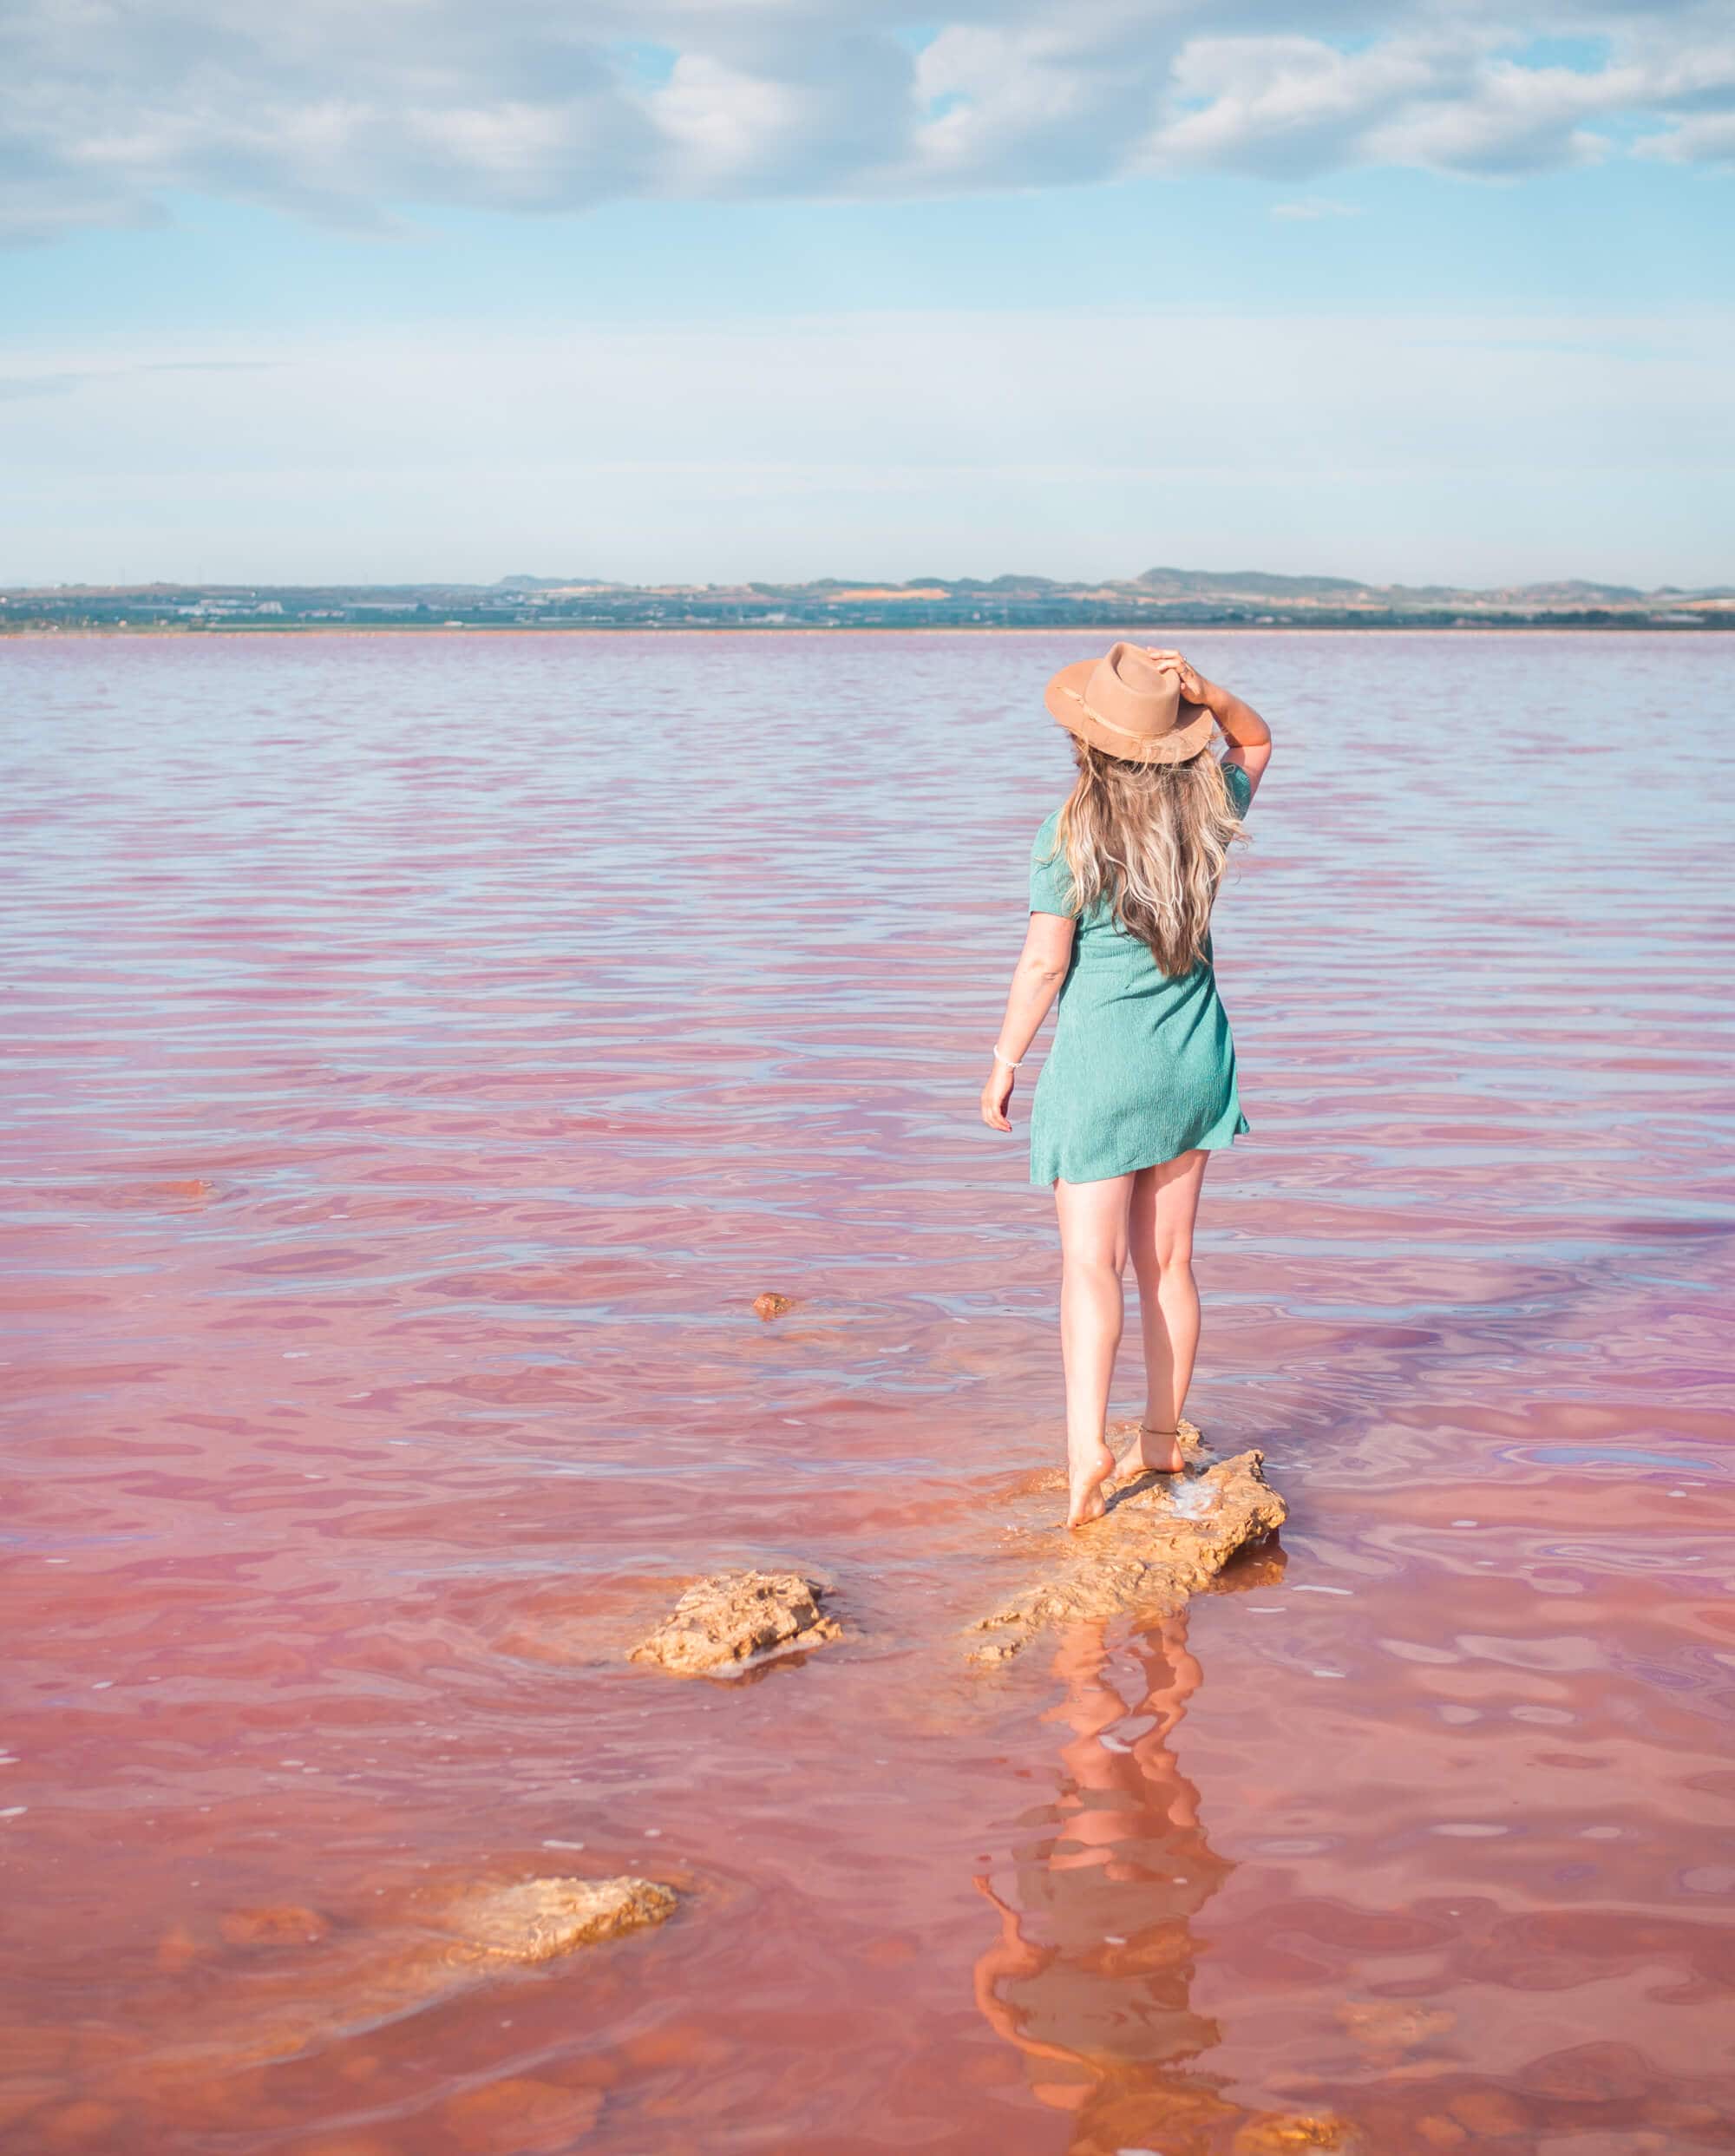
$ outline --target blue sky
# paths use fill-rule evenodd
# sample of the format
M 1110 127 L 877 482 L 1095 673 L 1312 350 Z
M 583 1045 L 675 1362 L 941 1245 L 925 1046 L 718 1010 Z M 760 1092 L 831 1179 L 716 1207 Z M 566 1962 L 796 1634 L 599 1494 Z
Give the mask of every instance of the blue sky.
M 317 0 L 286 16 L 254 0 L 182 0 L 172 13 L 24 0 L 0 34 L 0 580 L 488 579 L 515 570 L 647 580 L 966 574 L 1129 575 L 1156 561 L 1488 584 L 1571 573 L 1644 584 L 1732 582 L 1735 33 L 1726 9 L 1365 8 L 1339 0 L 1279 16 L 1260 3 L 1043 0 L 914 18 L 864 0 L 645 0 L 631 10 L 516 0 L 349 13 Z

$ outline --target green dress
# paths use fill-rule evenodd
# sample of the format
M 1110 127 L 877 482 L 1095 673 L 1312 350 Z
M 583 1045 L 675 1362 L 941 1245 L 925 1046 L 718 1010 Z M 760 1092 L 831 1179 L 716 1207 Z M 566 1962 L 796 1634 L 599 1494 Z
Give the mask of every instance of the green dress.
M 1078 922 L 1068 972 L 1061 990 L 1055 1037 L 1035 1093 L 1031 1118 L 1031 1182 L 1035 1185 L 1105 1180 L 1198 1150 L 1222 1149 L 1251 1127 L 1240 1107 L 1233 1037 L 1216 986 L 1208 938 L 1205 959 L 1185 976 L 1164 977 L 1148 947 L 1117 927 L 1109 906 L 1099 899 Z M 1064 855 L 1053 855 L 1058 809 L 1044 822 L 1031 851 L 1029 909 L 1072 918 L 1069 875 Z M 1246 816 L 1252 783 L 1240 765 L 1225 764 L 1224 773 L 1235 813 Z

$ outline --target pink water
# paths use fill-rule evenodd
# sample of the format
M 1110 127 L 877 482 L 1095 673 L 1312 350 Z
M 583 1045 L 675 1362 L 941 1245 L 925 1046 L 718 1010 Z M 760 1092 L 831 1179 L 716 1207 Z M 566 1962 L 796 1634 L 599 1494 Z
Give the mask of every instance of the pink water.
M 1066 778 L 1039 685 L 1078 645 L 1049 637 L 75 639 L 4 645 L 6 1320 L 0 2122 L 9 2149 L 152 2156 L 935 2152 L 1532 2149 L 1573 2156 L 1735 2147 L 1735 1554 L 1732 1550 L 1730 639 L 1268 634 L 1195 639 L 1191 654 L 1269 712 L 1280 745 L 1215 935 L 1254 1135 L 1212 1163 L 1201 1223 L 1207 1340 L 1191 1409 L 1220 1453 L 1259 1445 L 1293 1509 L 1281 1542 L 1189 1610 L 1057 1635 L 997 1675 L 970 1669 L 957 1635 L 1023 1574 L 994 1496 L 1059 1448 L 1051 1213 L 973 1105 L 1022 917 L 1029 839 Z M 416 1945 L 425 1897 L 468 1883 L 628 1870 L 685 1891 L 662 1930 L 388 2012 L 367 1972 Z M 691 1576 L 736 1563 L 802 1563 L 834 1578 L 848 1640 L 743 1685 L 682 1682 L 615 1658 Z M 802 1300 L 770 1325 L 749 1307 L 768 1288 Z

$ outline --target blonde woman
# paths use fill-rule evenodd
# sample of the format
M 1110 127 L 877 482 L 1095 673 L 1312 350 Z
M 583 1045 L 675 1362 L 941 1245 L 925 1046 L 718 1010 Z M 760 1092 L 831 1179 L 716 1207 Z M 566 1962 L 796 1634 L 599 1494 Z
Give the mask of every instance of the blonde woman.
M 1244 701 L 1201 677 L 1179 652 L 1116 644 L 1103 659 L 1067 666 L 1047 685 L 1047 710 L 1072 736 L 1078 775 L 1069 797 L 1038 831 L 1030 862 L 1030 924 L 980 1101 L 983 1121 L 1008 1132 L 1015 1075 L 1051 1006 L 1060 999 L 1056 1034 L 1034 1098 L 1031 1120 L 1031 1182 L 1054 1187 L 1062 1247 L 1061 1333 L 1065 1379 L 1070 1528 L 1100 1518 L 1115 1475 L 1180 1470 L 1182 1415 L 1196 1354 L 1201 1312 L 1191 1267 L 1192 1233 L 1208 1155 L 1250 1127 L 1239 1105 L 1234 1042 L 1214 978 L 1208 919 L 1226 860 L 1271 754 L 1270 728 Z M 1140 1294 L 1148 1395 L 1137 1440 L 1117 1463 L 1105 1439 L 1110 1390 L 1123 1320 L 1123 1275 L 1130 1255 Z M 1218 726 L 1228 744 L 1220 761 L 1209 748 Z

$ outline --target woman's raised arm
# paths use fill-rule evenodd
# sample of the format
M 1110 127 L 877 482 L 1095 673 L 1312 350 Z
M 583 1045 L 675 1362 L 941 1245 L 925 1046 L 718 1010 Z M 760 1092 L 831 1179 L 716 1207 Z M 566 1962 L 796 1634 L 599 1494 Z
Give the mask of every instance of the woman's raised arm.
M 1223 761 L 1237 764 L 1247 770 L 1254 792 L 1272 754 L 1272 731 L 1261 716 L 1242 699 L 1199 674 L 1179 652 L 1146 649 L 1146 654 L 1157 665 L 1176 674 L 1183 698 L 1209 709 L 1230 745 Z

